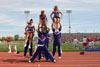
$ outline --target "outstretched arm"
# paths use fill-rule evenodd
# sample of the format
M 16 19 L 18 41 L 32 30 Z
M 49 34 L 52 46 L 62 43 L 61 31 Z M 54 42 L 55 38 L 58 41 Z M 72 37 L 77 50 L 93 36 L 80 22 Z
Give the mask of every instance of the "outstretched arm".
M 54 13 L 53 11 L 50 15 L 50 16 L 52 20 L 52 16 Z
M 59 12 L 61 15 L 61 20 L 63 16 L 63 14 L 60 10 Z
M 25 32 L 27 30 L 28 24 L 25 28 Z

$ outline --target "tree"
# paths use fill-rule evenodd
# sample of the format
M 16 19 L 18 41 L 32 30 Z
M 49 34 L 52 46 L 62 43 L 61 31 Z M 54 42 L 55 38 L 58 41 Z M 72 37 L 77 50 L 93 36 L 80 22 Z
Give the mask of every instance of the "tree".
M 36 36 L 34 36 L 34 40 L 37 40 L 39 38 Z
M 2 41 L 6 41 L 8 39 L 6 37 L 2 37 Z
M 19 40 L 22 41 L 26 40 L 25 39 L 22 35 Z
M 19 39 L 19 35 L 15 35 L 14 38 L 15 41 L 18 41 Z

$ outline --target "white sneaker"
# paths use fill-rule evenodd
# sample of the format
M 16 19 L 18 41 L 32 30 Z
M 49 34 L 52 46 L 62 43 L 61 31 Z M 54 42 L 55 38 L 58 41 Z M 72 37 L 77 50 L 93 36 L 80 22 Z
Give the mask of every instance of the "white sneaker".
M 61 57 L 58 57 L 58 59 L 61 59 Z
M 55 63 L 56 63 L 56 60 L 52 61 Z
M 30 63 L 31 63 L 31 60 L 27 61 Z
M 48 62 L 51 60 L 49 59 L 45 60 Z
M 41 57 L 42 59 L 46 57 Z

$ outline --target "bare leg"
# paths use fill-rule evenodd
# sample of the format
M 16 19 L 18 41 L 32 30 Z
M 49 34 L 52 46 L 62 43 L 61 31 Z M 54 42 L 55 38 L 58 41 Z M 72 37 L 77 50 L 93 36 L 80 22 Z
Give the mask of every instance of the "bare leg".
M 44 28 L 46 33 L 47 31 L 47 25 L 45 23 L 45 27 Z
M 31 48 L 32 37 L 33 33 L 30 34 L 29 43 L 29 48 Z
M 43 22 L 39 21 L 38 27 L 42 24 L 42 23 Z
M 28 41 L 29 33 L 27 32 L 26 36 L 25 43 L 24 47 L 26 47 L 27 41 Z
M 57 30 L 57 20 L 58 19 L 54 18 L 54 21 L 55 25 L 54 23 L 55 27 L 55 30 Z
M 58 17 L 57 20 L 57 31 L 59 27 L 58 26 L 60 23 L 60 19 Z

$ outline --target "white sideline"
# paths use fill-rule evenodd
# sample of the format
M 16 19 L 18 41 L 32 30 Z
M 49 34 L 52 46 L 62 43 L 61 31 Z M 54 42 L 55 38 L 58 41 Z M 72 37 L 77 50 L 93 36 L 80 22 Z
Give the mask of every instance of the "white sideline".
M 55 66 L 56 67 L 60 67 L 64 66 L 67 67 L 65 66 L 70 67 L 68 66 L 72 67 L 70 66 L 78 66 L 78 67 L 82 66 L 80 67 L 89 66 L 87 67 L 91 66 L 89 67 L 94 66 L 100 66 L 100 64 L 80 64 L 70 65 L 72 64 L 68 65 L 42 65 L 40 66 L 40 64 L 36 65 L 32 64 L 34 65 L 30 64 L 32 65 L 28 64 L 23 64 L 25 65 L 19 64 L 0 64 L 0 65 L 7 66 L 12 66 L 16 65 L 17 66 L 23 66 L 24 67 L 29 66 L 27 67 L 32 66 L 34 67 L 35 66 L 41 67 L 41 66 L 48 67 L 46 66 L 50 67 Z

